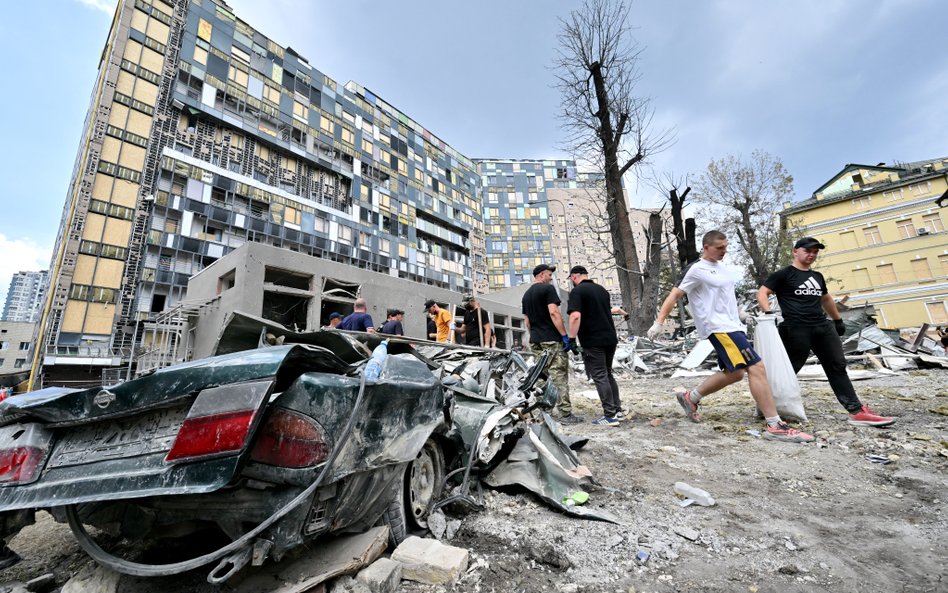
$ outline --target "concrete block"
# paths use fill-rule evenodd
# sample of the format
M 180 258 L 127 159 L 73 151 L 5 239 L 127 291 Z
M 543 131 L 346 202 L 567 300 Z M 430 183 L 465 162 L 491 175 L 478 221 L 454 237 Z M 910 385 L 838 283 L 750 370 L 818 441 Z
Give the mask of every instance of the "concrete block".
M 402 564 L 402 578 L 430 584 L 442 584 L 455 582 L 468 567 L 469 559 L 469 550 L 443 544 L 436 540 L 419 538 L 411 535 L 399 545 L 392 554 L 391 559 Z
M 61 590 L 61 593 L 117 593 L 120 574 L 102 566 L 95 564 L 90 564 L 85 567 L 77 574 L 68 580 Z
M 400 582 L 402 578 L 402 566 L 399 562 L 386 558 L 380 558 L 356 575 L 356 580 L 361 582 L 368 586 L 371 593 L 393 593 L 398 590 Z

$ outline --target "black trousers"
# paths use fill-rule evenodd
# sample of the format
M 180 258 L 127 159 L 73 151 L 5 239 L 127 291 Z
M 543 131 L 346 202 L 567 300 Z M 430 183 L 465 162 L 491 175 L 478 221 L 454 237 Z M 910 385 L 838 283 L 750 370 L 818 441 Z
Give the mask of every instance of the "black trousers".
M 612 372 L 612 367 L 617 345 L 612 345 L 605 347 L 584 347 L 583 352 L 584 363 L 587 372 L 594 382 L 606 417 L 614 418 L 621 409 L 618 387 Z
M 840 339 L 832 322 L 828 320 L 824 323 L 814 326 L 780 324 L 778 331 L 795 373 L 803 367 L 811 350 L 817 357 L 829 381 L 831 387 L 840 404 L 850 413 L 856 413 L 861 409 L 862 405 L 849 378 Z

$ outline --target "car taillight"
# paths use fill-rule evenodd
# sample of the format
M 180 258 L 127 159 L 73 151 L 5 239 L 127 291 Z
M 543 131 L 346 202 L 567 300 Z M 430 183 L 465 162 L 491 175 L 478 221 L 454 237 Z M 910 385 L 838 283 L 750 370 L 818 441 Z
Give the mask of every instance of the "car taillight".
M 53 441 L 53 432 L 39 423 L 28 423 L 26 424 L 12 424 L 0 428 L 0 486 L 19 485 L 33 482 L 38 479 Z
M 243 448 L 255 410 L 247 410 L 238 412 L 186 419 L 179 431 L 172 449 L 166 456 L 166 461 L 172 461 L 238 451 Z
M 45 454 L 44 450 L 34 447 L 15 447 L 10 449 L 0 450 L 0 484 L 27 483 L 34 481 L 42 464 Z
M 287 410 L 276 410 L 263 425 L 251 455 L 253 461 L 281 467 L 294 468 L 312 467 L 324 461 L 329 453 L 330 446 L 320 425 L 310 418 Z
M 166 462 L 178 462 L 239 452 L 245 447 L 262 402 L 272 385 L 271 381 L 257 381 L 210 388 L 200 393 L 179 430 L 172 447 L 165 458 Z

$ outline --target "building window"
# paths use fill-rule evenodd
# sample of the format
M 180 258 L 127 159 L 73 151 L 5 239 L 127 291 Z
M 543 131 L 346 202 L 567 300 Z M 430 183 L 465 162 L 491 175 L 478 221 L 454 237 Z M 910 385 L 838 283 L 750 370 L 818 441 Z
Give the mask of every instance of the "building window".
M 932 323 L 937 324 L 941 324 L 948 323 L 948 311 L 946 308 L 945 302 L 934 302 L 925 304 Z
M 17 358 L 19 359 L 15 359 L 14 368 L 19 369 L 24 367 L 26 362 L 26 359 L 21 359 Z
M 877 266 L 877 270 L 880 284 L 884 285 L 897 283 L 897 278 L 893 264 L 884 264 Z
M 927 258 L 920 258 L 911 261 L 913 271 L 917 280 L 927 280 L 932 278 L 932 273 Z
M 871 201 L 869 196 L 864 196 L 853 199 L 853 203 L 854 207 L 858 210 L 862 210 L 870 208 Z
M 352 238 L 352 229 L 348 227 L 340 226 L 338 230 L 338 241 L 344 243 L 351 244 Z
M 929 181 L 918 183 L 919 184 L 910 185 L 909 188 L 914 196 L 921 196 L 927 194 L 931 192 L 931 182 Z
M 864 289 L 872 286 L 868 270 L 867 268 L 857 268 L 852 270 L 853 280 L 854 284 L 853 288 L 858 289 Z
M 877 226 L 871 226 L 863 229 L 864 236 L 866 240 L 867 246 L 871 246 L 878 245 L 882 243 L 881 235 Z
M 917 236 L 917 232 L 911 219 L 896 220 L 896 224 L 901 238 L 904 239 L 915 237 Z
M 948 276 L 948 255 L 940 255 L 939 258 L 941 265 L 943 275 Z
M 903 191 L 902 187 L 897 189 L 883 192 L 883 197 L 889 202 L 893 202 L 899 200 L 903 197 Z
M 19 350 L 24 351 L 28 351 L 30 348 L 30 342 L 20 342 L 19 349 Z
M 853 231 L 845 231 L 840 233 L 841 243 L 844 250 L 856 249 L 858 246 L 856 239 L 855 232 Z
M 938 213 L 923 215 L 923 226 L 929 233 L 938 232 L 942 232 L 945 230 L 943 222 Z

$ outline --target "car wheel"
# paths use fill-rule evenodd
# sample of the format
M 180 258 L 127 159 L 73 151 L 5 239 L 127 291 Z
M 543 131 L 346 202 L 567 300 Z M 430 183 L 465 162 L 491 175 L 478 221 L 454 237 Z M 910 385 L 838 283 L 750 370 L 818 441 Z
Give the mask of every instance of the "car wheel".
M 405 487 L 405 494 L 404 499 L 407 517 L 411 526 L 421 529 L 427 528 L 427 518 L 433 504 L 440 499 L 445 473 L 444 457 L 441 447 L 436 441 L 429 439 L 413 462 L 406 468 Z

